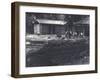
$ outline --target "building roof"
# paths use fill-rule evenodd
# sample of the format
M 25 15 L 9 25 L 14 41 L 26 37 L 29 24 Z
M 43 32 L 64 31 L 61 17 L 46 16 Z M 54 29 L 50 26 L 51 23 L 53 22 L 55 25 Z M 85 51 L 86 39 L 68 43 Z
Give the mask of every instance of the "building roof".
M 37 19 L 37 21 L 41 24 L 51 24 L 60 25 L 64 25 L 68 22 L 60 20 L 55 20 L 43 19 Z M 31 22 L 34 23 L 34 22 L 35 21 Z

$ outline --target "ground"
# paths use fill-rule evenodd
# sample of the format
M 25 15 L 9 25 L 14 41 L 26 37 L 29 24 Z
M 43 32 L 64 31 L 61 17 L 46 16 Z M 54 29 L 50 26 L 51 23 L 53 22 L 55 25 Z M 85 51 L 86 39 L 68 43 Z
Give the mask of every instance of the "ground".
M 76 65 L 85 64 L 89 64 L 89 39 L 82 39 L 78 40 L 74 40 L 76 41 L 72 40 L 51 40 L 47 42 L 43 41 L 31 41 L 31 44 L 26 45 L 26 67 L 44 66 L 52 66 L 67 65 Z

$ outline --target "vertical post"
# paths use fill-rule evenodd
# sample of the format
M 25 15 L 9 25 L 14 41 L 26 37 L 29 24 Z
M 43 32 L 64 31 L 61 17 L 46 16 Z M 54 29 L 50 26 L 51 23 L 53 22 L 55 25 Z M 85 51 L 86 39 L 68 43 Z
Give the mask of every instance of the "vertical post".
M 40 34 L 41 33 L 40 30 L 40 24 L 34 24 L 34 34 Z

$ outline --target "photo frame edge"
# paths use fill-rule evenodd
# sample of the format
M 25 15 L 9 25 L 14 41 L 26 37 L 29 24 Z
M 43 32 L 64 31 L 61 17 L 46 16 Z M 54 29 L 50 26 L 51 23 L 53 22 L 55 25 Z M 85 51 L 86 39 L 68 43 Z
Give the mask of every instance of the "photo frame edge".
M 78 74 L 93 73 L 97 73 L 97 48 L 98 50 L 97 45 L 97 36 L 98 38 L 97 33 L 97 7 L 95 6 L 87 6 L 83 7 L 85 6 L 81 7 L 83 6 L 73 5 L 69 5 L 70 8 L 74 8 L 74 7 L 77 8 L 81 9 L 81 8 L 82 7 L 82 9 L 92 9 L 95 10 L 95 22 L 96 20 L 95 25 L 95 35 L 96 39 L 95 46 L 96 50 L 95 51 L 95 70 L 91 71 L 80 71 L 76 72 L 78 71 L 74 72 L 66 72 L 60 73 L 62 72 L 58 73 L 51 73 L 35 74 L 21 75 L 19 73 L 19 68 L 20 70 L 19 63 L 19 49 L 20 51 L 19 46 L 19 32 L 20 34 L 19 29 L 19 14 L 20 16 L 19 11 L 19 6 L 24 5 L 24 6 L 28 6 L 30 4 L 34 6 L 34 4 L 38 6 L 38 5 L 42 6 L 45 5 L 43 6 L 48 6 L 48 5 L 52 7 L 52 5 L 54 6 L 54 5 L 61 7 L 61 6 L 66 8 L 69 6 L 67 5 L 51 4 L 41 3 L 35 3 L 21 2 L 13 2 L 11 6 L 12 10 L 11 8 L 12 11 L 11 12 L 12 15 L 10 16 L 12 16 L 11 20 L 12 18 L 11 23 L 11 45 L 12 43 L 11 49 L 12 53 L 11 51 L 11 76 L 16 78 L 31 77 L 37 77 L 46 76 L 50 76 L 65 75 Z M 16 15 L 18 16 L 15 16 Z

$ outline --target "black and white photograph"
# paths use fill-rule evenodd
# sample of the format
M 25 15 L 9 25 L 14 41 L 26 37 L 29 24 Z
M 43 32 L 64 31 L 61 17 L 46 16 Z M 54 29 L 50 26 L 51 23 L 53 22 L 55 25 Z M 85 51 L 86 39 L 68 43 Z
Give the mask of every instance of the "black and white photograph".
M 89 64 L 89 41 L 90 33 L 89 35 L 90 21 L 90 17 L 89 15 L 85 15 L 69 14 L 63 14 L 45 13 L 40 13 L 26 12 L 26 37 L 25 35 L 26 43 L 26 67 L 46 66 L 51 66 L 68 65 L 80 65 Z
M 35 3 L 19 2 L 16 2 L 12 3 L 12 57 L 11 55 L 12 61 L 12 76 L 17 78 L 22 77 L 30 77 L 49 76 L 63 75 L 80 74 L 93 73 L 97 73 L 97 7 L 93 6 L 70 5 L 52 4 Z

